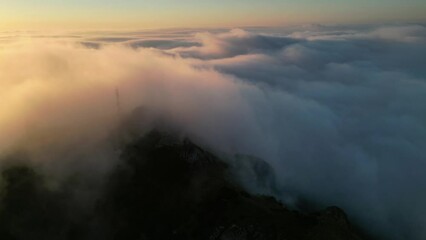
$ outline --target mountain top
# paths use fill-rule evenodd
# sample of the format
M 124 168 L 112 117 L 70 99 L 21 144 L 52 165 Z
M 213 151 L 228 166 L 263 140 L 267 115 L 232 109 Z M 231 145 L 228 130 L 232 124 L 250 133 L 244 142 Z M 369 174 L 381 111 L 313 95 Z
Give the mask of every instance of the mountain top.
M 120 162 L 107 178 L 99 196 L 94 201 L 93 207 L 76 204 L 70 186 L 51 190 L 43 181 L 43 177 L 28 166 L 12 166 L 2 170 L 2 193 L 0 197 L 0 239 L 13 240 L 41 239 L 46 240 L 76 239 L 137 240 L 193 240 L 336 240 L 357 240 L 361 239 L 351 225 L 343 211 L 337 207 L 330 207 L 322 211 L 308 214 L 295 211 L 288 208 L 271 196 L 249 194 L 234 178 L 231 165 L 187 139 L 182 139 L 165 132 L 154 130 L 124 145 L 121 150 Z M 265 162 L 259 162 L 253 172 L 263 182 L 268 178 L 263 175 L 269 171 Z M 254 162 L 259 160 L 251 158 Z

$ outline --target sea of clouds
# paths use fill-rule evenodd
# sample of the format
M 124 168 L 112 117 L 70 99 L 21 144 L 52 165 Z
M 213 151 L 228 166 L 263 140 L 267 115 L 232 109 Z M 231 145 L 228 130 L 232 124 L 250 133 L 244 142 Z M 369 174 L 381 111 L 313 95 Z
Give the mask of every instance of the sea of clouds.
M 276 197 L 296 206 L 299 199 L 308 199 L 321 206 L 336 205 L 343 207 L 353 221 L 372 233 L 391 239 L 409 239 L 418 240 L 426 238 L 426 63 L 426 26 L 419 24 L 400 25 L 336 26 L 311 25 L 283 28 L 213 29 L 174 29 L 142 31 L 44 32 L 0 32 L 0 155 L 6 156 L 13 152 L 25 152 L 33 159 L 62 174 L 69 171 L 70 167 L 103 171 L 109 168 L 116 154 L 105 141 L 117 122 L 116 89 L 120 94 L 120 111 L 129 112 L 141 105 L 165 116 L 184 133 L 217 152 L 230 154 L 239 153 L 252 155 L 263 159 L 273 167 L 278 183 Z M 253 192 L 268 191 L 252 187 Z

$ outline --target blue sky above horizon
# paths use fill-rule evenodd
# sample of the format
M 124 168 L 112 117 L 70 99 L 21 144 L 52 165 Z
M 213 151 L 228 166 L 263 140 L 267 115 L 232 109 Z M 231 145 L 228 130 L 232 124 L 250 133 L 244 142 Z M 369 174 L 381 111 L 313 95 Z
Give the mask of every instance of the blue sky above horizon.
M 426 1 L 420 0 L 408 0 L 404 1 L 392 0 L 378 0 L 374 1 L 360 0 L 356 1 L 346 0 L 339 1 L 335 0 L 266 0 L 262 1 L 248 0 L 205 0 L 201 1 L 191 0 L 184 0 L 180 1 L 172 0 L 141 1 L 135 0 L 65 0 L 61 1 L 53 0 L 28 0 L 12 1 L 0 0 L 0 28 L 152 28 L 175 27 L 218 27 L 255 26 L 277 26 L 310 23 L 333 23 L 338 24 L 359 23 L 396 22 L 425 22 Z

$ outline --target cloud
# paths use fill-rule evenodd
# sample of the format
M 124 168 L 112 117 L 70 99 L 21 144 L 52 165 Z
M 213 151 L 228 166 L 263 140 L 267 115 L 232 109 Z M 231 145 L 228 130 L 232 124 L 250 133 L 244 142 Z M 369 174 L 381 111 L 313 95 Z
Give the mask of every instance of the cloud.
M 426 34 L 426 29 L 424 25 L 418 24 L 413 24 L 409 25 L 405 24 L 399 25 L 391 25 L 377 26 L 373 25 L 357 26 L 352 26 L 351 28 L 339 26 L 307 26 L 301 30 L 297 29 L 289 34 L 289 36 L 299 39 L 316 40 L 353 40 L 357 39 L 359 40 L 363 39 L 383 41 L 405 42 L 409 43 L 420 42 L 424 43 Z
M 234 29 L 230 31 L 214 34 L 207 32 L 199 33 L 195 34 L 195 39 L 202 44 L 201 45 L 188 48 L 182 48 L 176 49 L 173 51 L 184 57 L 191 57 L 203 59 L 214 59 L 230 57 L 252 53 L 268 51 L 274 51 L 299 40 L 278 36 L 257 35 L 240 29 Z
M 218 152 L 247 154 L 262 158 L 272 166 L 277 177 L 278 197 L 282 199 L 311 199 L 323 206 L 338 205 L 344 208 L 355 221 L 374 234 L 394 239 L 424 239 L 426 234 L 422 226 L 426 225 L 426 178 L 422 171 L 426 166 L 426 112 L 425 27 L 421 25 L 359 26 L 354 27 L 328 26 L 306 26 L 299 29 L 252 31 L 238 30 L 195 33 L 189 30 L 142 33 L 102 33 L 104 39 L 114 38 L 132 39 L 114 43 L 96 42 L 96 46 L 79 44 L 97 34 L 81 33 L 81 38 L 9 40 L 0 49 L 0 130 L 0 154 L 23 146 L 41 161 L 54 162 L 76 149 L 75 158 L 82 158 L 94 165 L 112 161 L 104 158 L 109 147 L 105 140 L 116 123 L 115 89 L 119 88 L 123 111 L 129 111 L 142 105 L 164 115 L 184 133 Z M 51 155 L 38 153 L 53 148 Z M 92 153 L 93 145 L 99 150 Z
M 140 47 L 146 48 L 167 49 L 172 49 L 180 47 L 187 47 L 198 46 L 200 45 L 196 42 L 183 41 L 175 40 L 171 40 L 158 39 L 154 40 L 143 40 L 133 41 L 128 43 L 131 47 L 136 48 L 142 48 Z
M 264 117 L 268 123 L 274 139 L 276 154 L 274 166 L 284 187 L 307 195 L 312 199 L 321 199 L 328 205 L 336 200 L 362 222 L 372 224 L 384 232 L 391 232 L 390 239 L 421 239 L 426 235 L 418 226 L 424 225 L 426 209 L 423 205 L 426 196 L 424 180 L 419 169 L 425 168 L 426 109 L 423 103 L 426 99 L 426 87 L 424 67 L 426 52 L 424 27 L 416 25 L 400 27 L 386 27 L 356 32 L 350 35 L 328 35 L 312 38 L 286 45 L 274 52 L 269 52 L 267 48 L 256 53 L 210 61 L 202 64 L 212 65 L 219 71 L 239 77 L 243 81 L 252 83 L 267 93 L 269 100 L 253 108 L 261 110 L 256 115 Z M 265 113 L 263 108 L 271 110 Z
M 234 135 L 251 125 L 250 108 L 243 98 L 242 90 L 249 92 L 258 90 L 243 83 L 239 83 L 232 77 L 226 76 L 211 69 L 196 69 L 184 59 L 172 58 L 157 51 L 143 49 L 137 50 L 123 46 L 106 46 L 99 49 L 87 48 L 81 45 L 52 41 L 47 45 L 45 41 L 18 42 L 3 49 L 0 54 L 1 83 L 0 94 L 3 100 L 0 104 L 0 128 L 2 132 L 0 139 L 0 152 L 5 154 L 17 149 L 26 151 L 37 161 L 54 162 L 58 159 L 79 158 L 81 162 L 96 162 L 104 156 L 92 156 L 90 148 L 100 148 L 99 152 L 109 147 L 104 141 L 117 122 L 117 111 L 115 95 L 115 89 L 120 89 L 122 108 L 125 113 L 141 106 L 166 114 L 170 120 L 190 135 L 198 135 L 217 143 L 217 147 L 225 147 L 227 143 L 220 143 L 221 138 L 239 140 Z M 53 154 L 46 154 L 47 150 Z

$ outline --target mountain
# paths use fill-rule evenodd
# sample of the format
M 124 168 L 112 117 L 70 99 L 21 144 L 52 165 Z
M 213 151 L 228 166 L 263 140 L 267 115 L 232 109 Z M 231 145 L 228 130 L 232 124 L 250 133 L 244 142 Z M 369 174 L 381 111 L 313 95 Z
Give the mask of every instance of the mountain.
M 251 195 L 232 180 L 229 165 L 212 154 L 186 139 L 182 141 L 159 131 L 153 131 L 124 148 L 122 155 L 123 163 L 115 171 L 110 178 L 105 196 L 101 202 L 98 210 L 104 214 L 109 226 L 110 234 L 115 239 L 232 239 L 236 240 L 241 239 L 274 239 L 301 240 L 305 239 L 328 240 L 341 239 L 350 240 L 361 239 L 352 228 L 344 212 L 335 206 L 317 213 L 304 214 L 288 209 L 272 197 Z
M 0 201 L 0 234 L 5 240 L 50 239 L 165 240 L 228 240 L 357 240 L 361 239 L 349 222 L 344 212 L 337 207 L 330 207 L 322 211 L 308 214 L 295 211 L 288 208 L 271 196 L 252 195 L 243 189 L 234 179 L 232 167 L 226 162 L 187 139 L 181 139 L 170 133 L 153 130 L 123 146 L 120 155 L 121 161 L 107 178 L 100 195 L 91 208 L 77 208 L 70 199 L 68 190 L 50 190 L 43 182 L 43 177 L 29 167 L 15 166 L 2 170 L 3 189 Z M 251 157 L 255 167 L 253 173 L 265 184 L 271 184 L 271 180 L 262 174 L 269 171 L 266 163 Z

